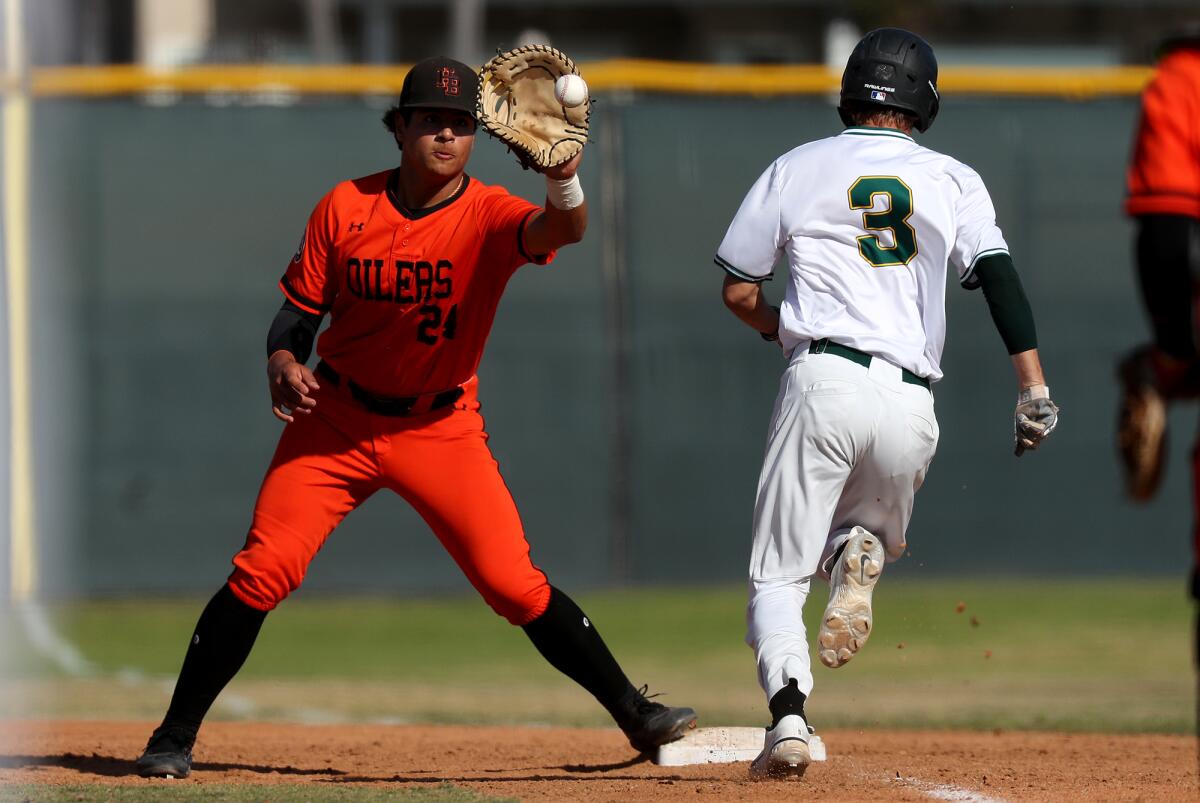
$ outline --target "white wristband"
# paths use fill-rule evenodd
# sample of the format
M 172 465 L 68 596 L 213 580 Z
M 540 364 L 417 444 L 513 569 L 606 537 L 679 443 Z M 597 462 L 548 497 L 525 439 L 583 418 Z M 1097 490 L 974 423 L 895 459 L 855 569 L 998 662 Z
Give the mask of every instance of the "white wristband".
M 549 202 L 556 208 L 563 211 L 571 210 L 583 204 L 584 196 L 581 185 L 577 176 L 573 176 L 568 179 L 560 180 L 546 177 L 546 191 Z

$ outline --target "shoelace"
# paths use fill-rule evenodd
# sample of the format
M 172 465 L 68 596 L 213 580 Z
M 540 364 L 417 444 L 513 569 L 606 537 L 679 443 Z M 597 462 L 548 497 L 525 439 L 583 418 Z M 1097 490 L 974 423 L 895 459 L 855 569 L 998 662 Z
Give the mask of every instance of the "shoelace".
M 667 707 L 661 703 L 651 701 L 652 699 L 661 695 L 664 693 L 657 693 L 652 695 L 648 695 L 648 683 L 637 689 L 640 700 L 637 705 L 637 714 L 643 715 L 662 710 Z

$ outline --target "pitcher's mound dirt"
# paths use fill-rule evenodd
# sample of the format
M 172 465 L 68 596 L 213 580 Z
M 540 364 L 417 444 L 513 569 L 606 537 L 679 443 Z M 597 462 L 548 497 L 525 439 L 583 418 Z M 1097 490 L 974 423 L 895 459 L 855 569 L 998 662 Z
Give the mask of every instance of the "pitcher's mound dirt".
M 677 799 L 776 800 L 786 796 L 836 800 L 1200 800 L 1197 784 L 1197 741 L 1192 736 L 988 732 L 822 730 L 830 761 L 814 765 L 801 781 L 749 782 L 746 763 L 669 768 L 636 757 L 617 730 L 517 727 L 409 726 L 326 726 L 215 722 L 204 725 L 191 776 L 183 780 L 145 780 L 129 773 L 152 727 L 150 723 L 57 721 L 0 723 L 0 783 L 43 784 L 165 784 L 178 791 L 213 783 L 346 785 L 429 788 L 448 783 L 483 794 L 524 799 L 639 801 Z

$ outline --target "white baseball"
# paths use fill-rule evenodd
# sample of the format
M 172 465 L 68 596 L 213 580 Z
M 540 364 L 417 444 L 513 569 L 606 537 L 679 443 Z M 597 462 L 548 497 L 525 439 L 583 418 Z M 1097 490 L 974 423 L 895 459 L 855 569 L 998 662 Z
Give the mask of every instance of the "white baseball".
M 567 108 L 577 107 L 588 100 L 588 86 L 581 76 L 574 74 L 564 74 L 555 81 L 555 97 L 561 105 Z

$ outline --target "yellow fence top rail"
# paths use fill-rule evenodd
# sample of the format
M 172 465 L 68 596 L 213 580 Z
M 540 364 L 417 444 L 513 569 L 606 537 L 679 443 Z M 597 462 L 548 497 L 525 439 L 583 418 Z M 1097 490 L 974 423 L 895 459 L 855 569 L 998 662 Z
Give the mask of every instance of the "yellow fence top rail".
M 382 66 L 355 65 L 337 66 L 209 65 L 160 70 L 138 66 L 120 65 L 99 67 L 48 67 L 31 70 L 29 87 L 35 96 L 101 97 L 161 92 L 186 93 L 237 93 L 292 92 L 302 94 L 398 94 L 408 65 Z M 579 68 L 595 93 L 622 91 L 711 95 L 774 96 L 817 95 L 838 91 L 840 75 L 821 65 L 745 66 L 619 59 L 582 64 Z M 942 94 L 1032 96 L 1078 99 L 1139 94 L 1153 73 L 1148 66 L 1069 68 L 981 67 L 945 68 L 938 83 Z

